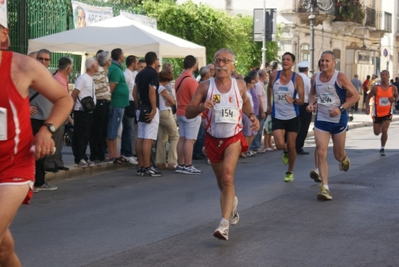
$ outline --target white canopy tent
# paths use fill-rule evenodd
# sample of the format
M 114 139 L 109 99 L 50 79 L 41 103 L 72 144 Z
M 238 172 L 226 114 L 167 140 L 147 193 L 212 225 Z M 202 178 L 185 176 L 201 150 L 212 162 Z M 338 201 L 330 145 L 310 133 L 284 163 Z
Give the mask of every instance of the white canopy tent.
M 34 39 L 30 39 L 28 45 L 28 52 L 37 51 L 43 48 L 47 49 L 53 52 L 86 54 L 93 55 L 100 49 L 107 51 L 111 51 L 115 48 L 121 48 L 125 55 L 130 55 L 143 56 L 150 51 L 156 52 L 159 58 L 182 58 L 188 55 L 192 55 L 198 58 L 199 66 L 204 66 L 206 63 L 206 52 L 205 47 L 196 44 L 166 33 L 146 26 L 121 15 L 97 23 L 93 25 L 50 35 Z

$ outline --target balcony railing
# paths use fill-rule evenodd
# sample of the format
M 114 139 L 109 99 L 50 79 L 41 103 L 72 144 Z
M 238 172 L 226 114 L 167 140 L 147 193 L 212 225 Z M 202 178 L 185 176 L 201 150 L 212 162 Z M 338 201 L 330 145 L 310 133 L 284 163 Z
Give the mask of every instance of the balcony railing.
M 312 5 L 313 5 L 313 11 L 315 15 L 334 15 L 334 5 L 332 1 L 331 2 L 312 0 L 300 0 L 299 2 L 299 6 L 297 12 L 300 13 L 310 13 Z
M 365 16 L 366 17 L 365 26 L 374 27 L 376 27 L 376 18 L 377 18 L 376 14 L 376 10 L 372 8 L 366 7 Z

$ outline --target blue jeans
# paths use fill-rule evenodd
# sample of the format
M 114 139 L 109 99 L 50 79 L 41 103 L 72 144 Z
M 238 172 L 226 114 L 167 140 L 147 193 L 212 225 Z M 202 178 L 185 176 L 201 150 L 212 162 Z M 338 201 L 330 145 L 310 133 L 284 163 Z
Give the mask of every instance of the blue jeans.
M 260 128 L 257 133 L 257 134 L 254 139 L 250 147 L 250 150 L 261 149 L 261 141 L 263 134 L 263 130 L 265 119 L 262 119 L 260 115 L 257 115 L 257 119 L 259 120 Z
M 130 118 L 125 115 L 124 114 L 122 121 L 122 128 L 123 126 L 121 137 L 121 147 L 120 154 L 123 156 L 128 157 L 132 157 L 133 155 L 132 147 L 133 143 L 133 136 L 134 122 L 134 118 Z

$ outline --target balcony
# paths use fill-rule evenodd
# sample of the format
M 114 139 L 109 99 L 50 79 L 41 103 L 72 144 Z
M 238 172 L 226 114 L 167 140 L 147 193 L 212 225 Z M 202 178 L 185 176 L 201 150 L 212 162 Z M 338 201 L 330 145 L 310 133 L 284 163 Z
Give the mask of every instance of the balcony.
M 370 14 L 370 18 L 369 20 L 366 16 L 366 22 L 365 26 L 369 29 L 370 37 L 379 38 L 380 38 L 386 33 L 391 33 L 392 31 L 392 14 L 387 12 L 375 12 L 375 14 L 374 25 L 372 22 L 372 14 Z M 370 20 L 370 23 L 367 22 Z M 367 15 L 367 10 L 366 13 Z
M 309 24 L 309 17 L 311 13 L 312 4 L 313 6 L 313 13 L 315 16 L 315 25 L 321 24 L 325 20 L 333 20 L 334 18 L 334 5 L 331 3 L 333 2 L 324 4 L 323 1 L 309 0 L 303 0 L 299 1 L 299 6 L 296 11 L 294 11 L 299 18 L 301 23 L 304 24 Z
M 365 17 L 365 13 L 362 5 L 356 0 L 338 0 L 334 3 L 335 9 L 335 22 L 350 22 L 363 25 L 363 21 Z

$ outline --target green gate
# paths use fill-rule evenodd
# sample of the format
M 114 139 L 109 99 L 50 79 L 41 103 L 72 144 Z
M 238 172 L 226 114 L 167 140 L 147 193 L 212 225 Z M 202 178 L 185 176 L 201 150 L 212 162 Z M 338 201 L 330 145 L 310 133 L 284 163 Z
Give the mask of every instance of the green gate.
M 8 25 L 10 30 L 10 34 L 11 43 L 10 50 L 20 53 L 25 54 L 27 53 L 28 45 L 28 40 L 68 30 L 74 28 L 72 9 L 70 0 L 8 0 Z M 74 69 L 70 78 L 72 82 L 76 76 L 80 74 L 81 66 L 81 56 L 77 55 L 66 55 L 73 59 L 74 63 Z M 53 71 L 58 68 L 58 60 L 65 54 L 57 53 L 52 53 L 52 58 L 49 70 Z

